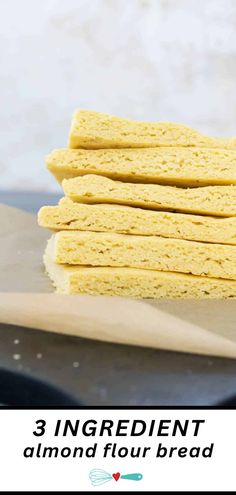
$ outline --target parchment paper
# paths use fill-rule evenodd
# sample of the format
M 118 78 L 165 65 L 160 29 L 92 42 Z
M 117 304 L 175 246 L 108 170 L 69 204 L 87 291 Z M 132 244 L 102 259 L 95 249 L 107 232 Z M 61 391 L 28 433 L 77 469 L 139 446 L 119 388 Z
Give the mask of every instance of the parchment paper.
M 67 296 L 54 294 L 50 281 L 44 272 L 42 257 L 46 242 L 52 233 L 38 227 L 35 216 L 17 209 L 0 204 L 0 322 L 22 325 L 27 327 L 80 336 L 93 339 L 195 353 L 222 356 L 236 358 L 236 327 L 235 323 L 236 301 L 156 301 L 152 300 L 140 301 L 115 297 Z

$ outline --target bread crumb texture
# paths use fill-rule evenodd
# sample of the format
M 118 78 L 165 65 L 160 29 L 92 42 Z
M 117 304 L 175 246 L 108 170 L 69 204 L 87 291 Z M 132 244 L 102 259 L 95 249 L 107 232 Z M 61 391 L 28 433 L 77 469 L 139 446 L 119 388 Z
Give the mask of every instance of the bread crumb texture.
M 89 149 L 110 148 L 133 148 L 181 146 L 185 147 L 194 146 L 206 148 L 217 148 L 236 149 L 236 137 L 226 139 L 209 137 L 187 126 L 170 122 L 147 122 L 137 121 L 116 117 L 101 113 L 87 110 L 80 110 L 75 112 L 72 121 L 69 137 L 69 148 L 85 148 Z
M 122 204 L 156 210 L 176 211 L 190 213 L 196 213 L 205 215 L 222 216 L 236 216 L 236 186 L 209 186 L 193 188 L 183 188 L 172 186 L 168 186 L 153 184 L 145 184 L 127 183 L 116 181 L 96 175 L 84 175 L 86 176 L 69 179 L 64 179 L 62 183 L 65 195 L 69 197 L 71 200 L 83 203 L 109 203 Z
M 44 206 L 38 213 L 38 224 L 54 232 L 48 243 L 44 256 L 45 267 L 58 293 L 69 294 L 115 295 L 138 298 L 199 299 L 207 298 L 218 299 L 236 298 L 236 137 L 220 138 L 207 136 L 187 126 L 171 122 L 152 122 L 136 121 L 87 110 L 77 110 L 73 116 L 69 137 L 68 149 L 55 149 L 46 158 L 47 168 L 62 185 L 65 195 L 56 206 Z
M 62 149 L 54 150 L 46 159 L 47 168 L 52 172 L 56 179 L 60 182 L 65 178 L 72 178 L 78 176 L 89 174 L 95 174 L 105 176 L 112 179 L 116 179 L 129 182 L 141 182 L 171 184 L 184 186 L 225 185 L 236 184 L 236 150 L 218 149 L 190 148 L 178 147 L 180 148 L 166 147 L 168 148 L 134 149 L 110 149 L 94 150 L 72 149 Z
M 56 264 L 54 260 L 55 236 L 52 236 L 48 243 L 44 257 L 44 262 L 46 270 L 57 292 L 64 294 L 79 294 L 121 296 L 136 298 L 151 298 L 158 299 L 162 298 L 175 299 L 183 298 L 188 299 L 236 299 L 236 281 L 201 277 L 179 273 L 165 272 L 150 270 L 130 268 L 91 267 L 63 265 Z
M 53 262 L 67 264 L 99 266 L 127 267 L 179 272 L 202 276 L 216 277 L 236 280 L 236 246 L 206 243 L 176 239 L 167 239 L 155 236 L 140 236 L 117 234 L 115 233 L 81 232 L 74 231 L 70 232 L 62 231 L 55 234 L 55 245 Z
M 111 232 L 135 235 L 145 235 L 166 237 L 215 243 L 219 243 L 236 245 L 236 217 L 226 218 L 222 218 L 158 211 L 147 210 L 128 206 L 103 204 L 95 204 L 95 205 L 75 203 L 68 198 L 62 198 L 57 206 L 45 206 L 41 208 L 38 214 L 38 222 L 40 226 L 53 231 L 68 230 L 72 230 L 102 232 Z

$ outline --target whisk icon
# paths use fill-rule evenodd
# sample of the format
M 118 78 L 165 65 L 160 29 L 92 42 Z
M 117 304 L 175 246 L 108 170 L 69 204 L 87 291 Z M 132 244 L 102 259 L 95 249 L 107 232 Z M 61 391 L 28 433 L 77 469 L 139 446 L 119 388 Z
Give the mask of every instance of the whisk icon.
M 113 479 L 117 481 L 119 480 L 117 479 L 125 479 L 129 480 L 138 481 L 142 479 L 143 475 L 140 473 L 133 473 L 124 475 L 120 475 L 120 473 L 117 473 L 111 474 L 101 469 L 94 469 L 90 471 L 89 475 L 92 485 L 97 486 L 101 485 L 110 481 Z

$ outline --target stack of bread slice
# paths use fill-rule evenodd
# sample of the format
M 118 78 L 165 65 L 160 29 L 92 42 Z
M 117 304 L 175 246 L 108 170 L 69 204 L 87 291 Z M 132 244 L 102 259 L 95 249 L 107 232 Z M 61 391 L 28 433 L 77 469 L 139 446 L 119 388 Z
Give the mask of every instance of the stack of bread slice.
M 77 111 L 73 117 L 68 148 L 55 150 L 46 158 L 47 167 L 62 185 L 65 195 L 56 206 L 44 206 L 39 212 L 38 218 L 40 226 L 55 231 L 47 245 L 44 257 L 46 270 L 58 292 L 67 294 L 118 295 L 139 298 L 236 298 L 236 139 L 210 138 L 186 126 L 167 122 L 138 122 L 89 111 Z

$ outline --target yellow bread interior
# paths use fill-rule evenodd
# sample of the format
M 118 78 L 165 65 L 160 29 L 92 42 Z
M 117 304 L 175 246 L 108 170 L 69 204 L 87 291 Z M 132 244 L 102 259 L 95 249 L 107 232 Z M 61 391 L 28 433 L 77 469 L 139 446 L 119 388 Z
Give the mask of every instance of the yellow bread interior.
M 215 243 L 219 243 L 236 245 L 236 217 L 222 218 L 158 211 L 147 210 L 128 206 L 107 204 L 95 204 L 95 205 L 76 203 L 65 197 L 60 200 L 59 205 L 53 206 L 45 206 L 41 208 L 38 214 L 38 223 L 42 227 L 57 231 L 64 230 L 72 230 L 102 232 L 112 232 L 135 235 L 151 235 Z
M 209 137 L 187 126 L 171 122 L 150 122 L 136 121 L 117 117 L 89 110 L 80 110 L 75 112 L 72 121 L 69 137 L 69 148 L 85 148 L 89 149 L 110 148 L 139 148 L 165 146 L 195 146 L 207 148 L 236 148 L 236 137 L 226 139 Z
M 87 150 L 81 149 L 57 149 L 47 156 L 46 161 L 47 167 L 60 183 L 65 177 L 66 179 L 88 174 L 95 174 L 105 176 L 110 178 L 130 182 L 143 182 L 189 186 L 222 185 L 236 184 L 236 150 L 218 149 L 212 149 L 179 147 L 179 148 L 170 147 L 169 148 L 117 149 Z
M 122 204 L 156 210 L 178 211 L 181 212 L 218 216 L 236 216 L 236 186 L 210 186 L 194 188 L 182 188 L 178 187 L 153 184 L 148 184 L 126 183 L 112 180 L 108 178 L 96 175 L 86 175 L 81 177 L 77 177 L 70 179 L 64 179 L 62 183 L 65 195 L 74 201 L 85 203 L 109 203 Z
M 180 298 L 189 299 L 221 299 L 236 298 L 236 281 L 201 277 L 179 273 L 163 272 L 152 270 L 129 268 L 91 267 L 63 265 L 54 263 L 55 235 L 48 242 L 44 257 L 44 262 L 46 270 L 57 292 L 64 294 L 79 294 L 98 295 L 121 296 L 136 298 L 152 298 L 156 299 L 163 298 L 176 299 Z
M 127 267 L 179 272 L 211 277 L 230 279 L 236 280 L 236 246 L 206 243 L 176 239 L 170 239 L 154 236 L 141 236 L 96 232 L 60 231 L 55 234 L 55 241 L 54 260 L 56 263 L 98 266 Z

